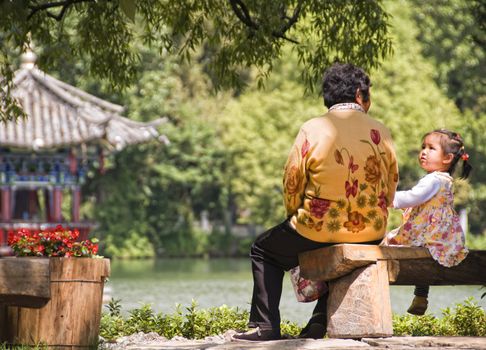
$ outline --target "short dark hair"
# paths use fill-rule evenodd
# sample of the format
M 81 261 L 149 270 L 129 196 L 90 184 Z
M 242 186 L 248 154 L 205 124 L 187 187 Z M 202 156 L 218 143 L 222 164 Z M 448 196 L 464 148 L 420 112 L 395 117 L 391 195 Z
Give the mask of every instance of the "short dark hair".
M 340 103 L 355 102 L 356 92 L 358 88 L 361 91 L 363 99 L 366 103 L 369 99 L 369 89 L 371 85 L 370 79 L 363 69 L 348 63 L 344 64 L 340 63 L 336 63 L 329 67 L 324 74 L 322 86 L 322 90 L 325 106 L 329 108 L 333 105 Z

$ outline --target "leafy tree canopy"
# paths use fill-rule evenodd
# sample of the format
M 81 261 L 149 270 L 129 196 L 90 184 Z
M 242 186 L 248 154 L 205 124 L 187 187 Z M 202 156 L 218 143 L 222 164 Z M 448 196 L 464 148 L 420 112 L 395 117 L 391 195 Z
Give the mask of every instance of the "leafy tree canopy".
M 433 60 L 435 67 L 434 78 L 453 100 L 461 111 L 471 109 L 478 117 L 486 109 L 486 3 L 481 0 L 452 0 L 446 1 L 436 0 L 424 1 L 414 0 L 413 15 L 419 32 L 417 37 L 423 44 L 423 54 Z
M 41 68 L 48 68 L 65 61 L 86 60 L 91 75 L 107 80 L 116 88 L 124 88 L 134 81 L 140 56 L 136 43 L 140 41 L 157 48 L 160 53 L 169 52 L 184 60 L 194 59 L 204 64 L 216 87 L 242 87 L 247 67 L 258 68 L 260 83 L 271 72 L 275 61 L 282 55 L 282 46 L 290 42 L 297 53 L 302 69 L 300 77 L 306 84 L 308 90 L 314 90 L 324 68 L 336 60 L 353 62 L 366 68 L 375 67 L 391 50 L 391 41 L 388 35 L 388 14 L 383 8 L 380 0 L 356 1 L 287 0 L 277 1 L 255 0 L 203 0 L 199 1 L 141 0 L 65 0 L 61 1 L 29 0 L 10 1 L 2 0 L 0 4 L 0 76 L 3 76 L 2 105 L 0 109 L 0 121 L 18 117 L 21 113 L 10 97 L 12 73 L 16 58 L 32 43 L 41 47 L 38 63 Z

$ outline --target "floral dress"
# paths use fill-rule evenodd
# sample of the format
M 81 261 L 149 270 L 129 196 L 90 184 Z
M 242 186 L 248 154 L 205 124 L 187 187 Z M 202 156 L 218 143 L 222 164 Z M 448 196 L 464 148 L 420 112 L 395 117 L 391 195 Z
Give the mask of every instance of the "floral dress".
M 417 246 L 427 247 L 432 257 L 440 264 L 447 267 L 458 265 L 466 257 L 468 250 L 465 246 L 465 235 L 460 225 L 459 218 L 453 207 L 452 177 L 445 173 L 440 172 L 427 175 L 436 177 L 440 185 L 436 194 L 430 199 L 419 205 L 407 208 L 404 212 L 403 217 L 403 224 L 386 235 L 384 245 L 394 245 Z M 397 197 L 400 193 L 401 192 L 397 192 Z

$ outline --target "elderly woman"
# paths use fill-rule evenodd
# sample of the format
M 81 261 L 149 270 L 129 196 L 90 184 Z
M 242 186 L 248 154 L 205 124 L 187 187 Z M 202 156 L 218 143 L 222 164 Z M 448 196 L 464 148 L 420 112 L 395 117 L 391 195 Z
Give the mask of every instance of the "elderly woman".
M 398 180 L 398 169 L 390 132 L 379 122 L 370 117 L 367 112 L 371 105 L 370 92 L 370 79 L 362 69 L 350 64 L 335 64 L 325 72 L 322 87 L 325 106 L 329 108 L 328 112 L 303 124 L 291 149 L 285 168 L 283 183 L 287 219 L 282 223 L 270 229 L 257 237 L 251 248 L 251 256 L 254 285 L 248 332 L 235 334 L 233 339 L 256 341 L 280 339 L 280 315 L 279 308 L 284 272 L 297 266 L 299 253 L 339 243 L 378 244 L 384 237 L 388 213 L 387 207 L 392 203 Z M 325 334 L 327 293 L 319 298 L 311 318 L 299 336 L 304 338 L 322 338 Z

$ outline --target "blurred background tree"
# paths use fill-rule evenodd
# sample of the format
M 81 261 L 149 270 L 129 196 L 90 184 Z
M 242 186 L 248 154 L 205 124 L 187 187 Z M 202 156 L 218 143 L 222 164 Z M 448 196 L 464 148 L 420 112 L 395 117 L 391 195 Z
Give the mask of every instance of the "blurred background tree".
M 366 68 L 378 66 L 378 61 L 391 52 L 391 42 L 388 36 L 388 15 L 383 9 L 380 0 L 350 1 L 285 0 L 279 2 L 256 0 L 205 0 L 197 1 L 131 0 L 103 1 L 83 0 L 45 1 L 0 1 L 0 74 L 7 89 L 0 90 L 3 100 L 9 103 L 5 106 L 15 105 L 10 96 L 12 62 L 32 42 L 38 46 L 38 64 L 44 70 L 61 61 L 73 62 L 77 59 L 84 60 L 86 71 L 99 78 L 105 79 L 115 87 L 125 87 L 136 80 L 138 66 L 141 62 L 138 42 L 142 42 L 161 54 L 168 52 L 181 60 L 188 62 L 193 58 L 202 62 L 215 87 L 223 86 L 240 87 L 245 84 L 245 70 L 251 66 L 257 71 L 257 79 L 262 82 L 272 70 L 275 61 L 282 57 L 282 47 L 292 44 L 302 63 L 301 77 L 311 91 L 322 75 L 322 67 L 328 66 L 335 60 L 352 61 Z M 0 121 L 18 117 L 18 109 L 0 108 Z
M 470 181 L 458 184 L 456 197 L 459 207 L 469 210 L 471 234 L 484 235 L 486 224 L 480 216 L 486 211 L 485 161 L 484 6 L 481 1 L 389 1 L 384 3 L 386 12 L 377 7 L 382 2 L 336 2 L 329 6 L 347 6 L 346 15 L 352 29 L 363 20 L 371 26 L 363 32 L 350 33 L 350 41 L 345 41 L 348 27 L 331 25 L 340 17 L 327 7 L 324 12 L 332 14 L 323 25 L 316 18 L 325 8 L 317 1 L 285 2 L 288 11 L 302 5 L 298 23 L 287 32 L 299 45 L 270 33 L 268 40 L 240 21 L 229 3 L 209 15 L 214 3 L 198 2 L 197 6 L 182 0 L 169 11 L 165 2 L 137 1 L 135 26 L 118 6 L 121 2 L 99 3 L 92 9 L 88 3 L 73 7 L 69 15 L 102 15 L 111 8 L 130 31 L 123 38 L 127 52 L 119 58 L 126 63 L 115 62 L 113 68 L 126 78 L 116 78 L 114 73 L 86 74 L 100 56 L 89 57 L 91 50 L 71 47 L 78 45 L 76 26 L 81 19 L 67 17 L 62 22 L 64 30 L 49 24 L 53 37 L 64 31 L 72 36 L 61 41 L 35 41 L 44 59 L 40 64 L 61 79 L 113 102 L 127 106 L 127 116 L 135 120 L 149 120 L 168 115 L 169 121 L 160 130 L 171 141 L 169 145 L 145 144 L 129 148 L 108 158 L 107 172 L 101 178 L 93 174 L 83 190 L 89 196 L 85 203 L 84 214 L 96 218 L 101 225 L 94 234 L 102 239 L 105 255 L 122 257 L 246 254 L 251 235 L 285 218 L 281 195 L 283 164 L 302 121 L 326 113 L 315 83 L 327 64 L 337 57 L 352 61 L 360 51 L 373 81 L 371 116 L 383 121 L 392 131 L 400 164 L 400 189 L 410 188 L 422 175 L 416 159 L 423 133 L 442 126 L 462 133 L 474 169 Z M 375 25 L 384 26 L 381 48 L 376 44 L 372 59 L 361 51 L 370 42 L 380 41 L 368 32 L 372 28 L 367 16 L 359 17 L 352 4 L 372 4 L 366 8 L 376 14 Z M 256 1 L 247 1 L 252 19 L 275 21 L 279 18 L 260 18 Z M 394 56 L 384 56 L 380 67 L 374 65 L 382 54 L 390 53 L 388 43 L 393 41 Z M 393 211 L 389 227 L 400 224 L 400 212 Z M 337 47 L 327 45 L 330 41 L 346 50 L 348 44 L 354 49 L 345 57 Z M 216 28 L 227 28 L 237 32 L 229 32 L 232 39 L 225 48 L 226 40 L 230 40 Z M 121 92 L 112 89 L 111 79 L 127 87 Z M 249 51 L 233 61 L 232 54 L 238 56 L 236 47 Z M 10 62 L 14 62 L 19 49 L 11 49 Z M 208 30 L 212 35 L 203 40 L 201 30 Z M 52 49 L 67 58 L 58 61 Z M 118 61 L 116 54 L 106 58 L 107 62 Z M 321 33 L 323 27 L 338 31 Z M 181 60 L 189 52 L 193 60 Z M 217 91 L 217 86 L 233 87 Z M 93 30 L 101 23 L 91 22 Z M 240 228 L 248 235 L 238 236 Z M 170 17 L 170 22 L 155 20 Z M 164 40 L 172 40 L 168 48 Z M 151 16 L 147 25 L 144 16 Z M 227 16 L 212 22 L 218 16 Z
M 440 88 L 455 104 L 459 110 L 462 127 L 460 131 L 466 142 L 466 150 L 470 155 L 474 169 L 471 175 L 472 190 L 466 205 L 470 213 L 470 224 L 473 232 L 483 232 L 486 228 L 483 217 L 486 207 L 486 59 L 486 2 L 479 0 L 464 1 L 458 0 L 445 1 L 435 0 L 425 2 L 414 0 L 412 17 L 417 26 L 418 32 L 417 38 L 422 46 L 421 52 L 426 59 L 430 60 L 434 67 L 433 74 L 434 81 Z

